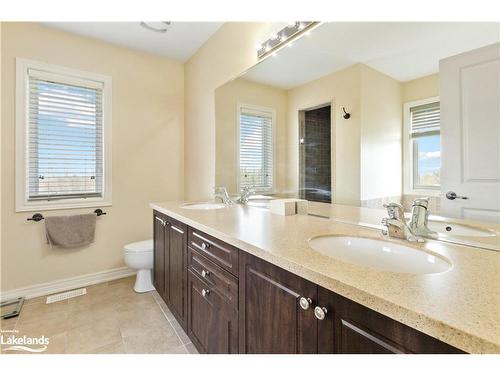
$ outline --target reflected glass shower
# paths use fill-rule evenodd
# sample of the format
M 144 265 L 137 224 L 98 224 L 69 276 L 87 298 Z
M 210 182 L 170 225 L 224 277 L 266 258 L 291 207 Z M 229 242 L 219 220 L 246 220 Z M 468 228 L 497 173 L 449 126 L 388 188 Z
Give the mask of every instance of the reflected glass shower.
M 328 203 L 332 203 L 331 161 L 331 106 L 329 105 L 314 109 L 299 111 L 299 117 L 300 130 L 299 151 L 299 194 L 300 198 L 312 201 Z

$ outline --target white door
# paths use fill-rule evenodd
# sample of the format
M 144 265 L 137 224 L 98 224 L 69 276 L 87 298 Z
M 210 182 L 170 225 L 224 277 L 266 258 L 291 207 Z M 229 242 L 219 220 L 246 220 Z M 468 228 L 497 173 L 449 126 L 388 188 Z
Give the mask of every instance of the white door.
M 500 43 L 448 58 L 440 61 L 441 138 L 442 150 L 441 195 L 441 214 L 445 216 L 480 221 L 500 223 Z M 458 197 L 453 199 L 454 193 Z

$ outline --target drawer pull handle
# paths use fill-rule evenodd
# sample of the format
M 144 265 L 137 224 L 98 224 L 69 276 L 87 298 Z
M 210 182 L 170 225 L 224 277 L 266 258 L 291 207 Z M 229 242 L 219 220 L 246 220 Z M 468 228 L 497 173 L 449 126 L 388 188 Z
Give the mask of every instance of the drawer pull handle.
M 208 243 L 202 242 L 201 247 L 204 251 L 205 250 L 209 248 L 210 246 Z
M 312 302 L 312 300 L 310 298 L 302 297 L 299 300 L 299 304 L 302 309 L 304 310 L 308 310 Z
M 204 277 L 205 278 L 209 276 L 210 274 L 210 272 L 205 270 L 202 270 L 201 274 L 203 278 Z
M 210 294 L 210 290 L 206 289 L 202 289 L 202 296 L 205 297 L 209 295 Z
M 324 307 L 322 307 L 316 306 L 314 310 L 314 314 L 317 319 L 320 320 L 324 320 L 326 316 L 327 312 L 327 309 Z

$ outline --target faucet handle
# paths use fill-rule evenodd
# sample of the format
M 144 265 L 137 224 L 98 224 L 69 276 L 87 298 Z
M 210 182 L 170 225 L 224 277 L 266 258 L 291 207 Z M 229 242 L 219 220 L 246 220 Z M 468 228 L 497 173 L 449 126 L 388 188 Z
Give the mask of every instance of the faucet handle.
M 386 208 L 390 219 L 404 220 L 404 209 L 402 205 L 397 203 L 387 203 L 389 204 L 384 204 L 383 207 Z
M 416 199 L 415 199 L 412 204 L 412 207 L 419 206 L 423 207 L 423 208 L 427 209 L 429 204 L 429 198 L 427 197 L 421 197 Z

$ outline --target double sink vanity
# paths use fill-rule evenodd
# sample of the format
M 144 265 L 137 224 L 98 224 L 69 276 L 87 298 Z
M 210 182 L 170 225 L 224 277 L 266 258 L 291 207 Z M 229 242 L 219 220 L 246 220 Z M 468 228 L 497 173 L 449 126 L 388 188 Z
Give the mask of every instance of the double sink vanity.
M 203 353 L 500 353 L 499 310 L 500 252 L 429 239 L 424 242 L 412 242 L 385 236 L 375 225 L 381 210 L 366 209 L 310 202 L 310 212 L 316 207 L 316 214 L 284 216 L 274 214 L 260 205 L 244 204 L 166 202 L 150 205 L 154 212 L 154 279 L 155 287 L 198 350 Z
M 439 54 L 420 54 L 418 59 L 406 60 L 409 51 L 429 42 L 417 25 L 341 23 L 316 24 L 292 42 L 294 48 L 280 48 L 258 62 L 214 90 L 215 156 L 201 168 L 212 168 L 210 181 L 187 181 L 197 185 L 192 196 L 206 196 L 206 186 L 216 185 L 215 202 L 198 203 L 178 202 L 151 205 L 155 212 L 156 286 L 200 352 L 223 353 L 500 353 L 500 158 L 498 97 L 499 42 L 472 44 L 454 51 L 438 48 Z M 382 27 L 395 38 L 375 40 Z M 357 54 L 349 56 L 349 49 L 337 48 L 347 41 Z M 233 204 L 230 196 L 242 193 Z

